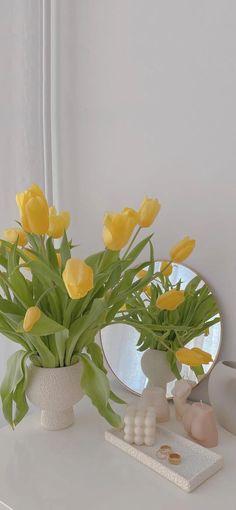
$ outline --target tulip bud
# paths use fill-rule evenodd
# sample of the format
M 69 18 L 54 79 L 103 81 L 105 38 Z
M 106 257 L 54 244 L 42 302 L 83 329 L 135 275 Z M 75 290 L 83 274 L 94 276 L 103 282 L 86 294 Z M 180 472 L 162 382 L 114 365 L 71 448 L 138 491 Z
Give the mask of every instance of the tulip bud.
M 145 197 L 139 209 L 138 214 L 138 224 L 142 227 L 147 227 L 151 226 L 160 210 L 161 206 L 161 205 L 157 199 L 153 199 L 146 197 Z
M 17 240 L 17 244 L 20 246 L 25 246 L 25 245 L 27 242 L 27 236 L 23 229 L 19 228 L 11 228 L 9 229 L 5 229 L 4 232 L 4 237 L 6 240 L 7 241 L 11 243 L 15 243 Z
M 184 364 L 188 365 L 192 367 L 196 367 L 201 365 L 203 364 L 207 364 L 214 361 L 213 360 L 211 354 L 199 348 L 195 348 L 189 349 L 184 347 L 177 350 L 175 354 L 178 361 Z
M 35 183 L 28 189 L 24 192 L 16 194 L 16 201 L 20 211 L 21 221 L 23 229 L 27 232 L 32 233 L 38 235 L 42 235 L 47 233 L 49 225 L 49 210 L 47 202 L 43 192 Z
M 68 229 L 70 222 L 70 216 L 69 212 L 65 211 L 64 211 L 59 214 L 57 214 L 56 209 L 55 207 L 50 207 L 49 210 L 49 224 L 48 235 L 53 238 L 59 238 L 63 236 L 64 232 Z
M 40 318 L 41 317 L 41 313 L 40 309 L 36 306 L 33 306 L 29 308 L 28 309 L 26 312 L 23 323 L 23 328 L 25 332 L 27 332 L 31 331 L 33 327 Z
M 106 247 L 110 250 L 115 251 L 119 251 L 127 244 L 135 226 L 137 224 L 135 215 L 131 212 L 129 212 L 133 210 L 127 208 L 120 213 L 107 213 L 104 218 L 103 240 Z
M 169 261 L 162 261 L 160 268 L 160 272 L 165 276 L 167 277 L 171 275 L 173 269 L 172 266 Z
M 173 261 L 179 263 L 185 260 L 192 252 L 195 247 L 196 241 L 187 237 L 185 237 L 185 238 L 174 246 L 170 251 L 170 256 L 172 260 Z
M 65 268 L 62 275 L 64 283 L 66 287 L 68 293 L 71 299 L 79 299 L 84 297 L 92 289 L 94 285 L 93 280 L 93 269 L 82 260 L 73 258 L 67 260 Z
M 156 303 L 157 308 L 161 309 L 162 310 L 175 310 L 179 305 L 183 303 L 185 298 L 184 293 L 184 291 L 173 289 L 169 291 L 164 293 L 157 298 Z

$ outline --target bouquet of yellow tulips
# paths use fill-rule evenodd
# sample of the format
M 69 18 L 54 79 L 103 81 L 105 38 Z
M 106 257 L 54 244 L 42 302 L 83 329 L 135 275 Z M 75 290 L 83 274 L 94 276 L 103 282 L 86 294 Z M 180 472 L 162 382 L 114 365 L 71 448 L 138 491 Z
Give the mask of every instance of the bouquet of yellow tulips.
M 16 195 L 16 199 L 20 212 L 19 228 L 6 229 L 0 247 L 0 284 L 1 288 L 0 303 L 0 330 L 8 339 L 19 344 L 20 349 L 9 358 L 5 377 L 1 385 L 1 395 L 3 411 L 6 419 L 13 427 L 19 423 L 27 412 L 28 408 L 25 392 L 27 385 L 28 361 L 39 367 L 53 368 L 73 365 L 78 362 L 82 364 L 81 388 L 90 398 L 102 416 L 115 427 L 121 426 L 120 418 L 111 407 L 111 401 L 123 403 L 111 390 L 103 363 L 102 351 L 95 341 L 95 337 L 99 330 L 112 322 L 121 307 L 134 292 L 138 292 L 153 279 L 154 266 L 153 251 L 150 234 L 133 247 L 134 242 L 140 229 L 151 225 L 159 211 L 160 205 L 156 199 L 145 198 L 138 212 L 128 207 L 119 213 L 107 213 L 104 219 L 103 238 L 105 249 L 88 257 L 84 260 L 72 257 L 72 242 L 68 240 L 66 232 L 70 222 L 69 212 L 58 213 L 54 207 L 49 207 L 42 190 L 36 185 L 32 185 L 29 189 Z M 150 249 L 149 260 L 133 268 L 134 262 L 148 244 Z M 148 265 L 150 270 L 138 282 L 134 275 Z M 128 247 L 121 256 L 121 250 L 129 243 Z
M 197 376 L 204 374 L 202 364 L 207 364 L 213 361 L 211 355 L 199 348 L 190 349 L 185 347 L 191 340 L 204 333 L 208 334 L 209 328 L 220 321 L 219 309 L 216 301 L 207 284 L 202 285 L 201 277 L 195 276 L 183 290 L 181 279 L 176 284 L 172 284 L 170 278 L 173 268 L 173 263 L 181 263 L 191 254 L 195 246 L 195 241 L 186 237 L 170 250 L 170 261 L 163 261 L 158 272 L 154 273 L 152 282 L 143 288 L 136 291 L 128 297 L 125 304 L 116 316 L 116 322 L 124 322 L 136 328 L 140 333 L 137 345 L 139 351 L 144 351 L 149 348 L 157 350 L 165 351 L 173 373 L 179 379 L 180 375 L 177 361 L 190 366 Z M 138 273 L 137 278 L 145 278 L 147 274 L 144 269 Z

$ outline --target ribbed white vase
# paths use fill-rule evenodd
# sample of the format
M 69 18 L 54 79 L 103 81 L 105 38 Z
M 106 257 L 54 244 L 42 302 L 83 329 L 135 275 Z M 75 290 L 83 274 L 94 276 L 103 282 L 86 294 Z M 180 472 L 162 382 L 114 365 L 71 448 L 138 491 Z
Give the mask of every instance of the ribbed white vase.
M 80 386 L 81 371 L 82 371 L 81 362 L 72 366 L 57 368 L 42 368 L 31 365 L 29 368 L 29 379 L 26 394 L 28 398 L 33 404 L 41 409 L 41 425 L 48 430 L 58 430 L 66 428 L 73 424 L 74 420 L 74 416 L 73 405 L 77 403 L 84 396 Z
M 143 354 L 141 361 L 141 366 L 144 373 L 148 379 L 147 387 L 160 387 L 166 390 L 166 385 L 175 378 L 168 361 L 166 355 L 166 351 L 162 351 L 151 349 L 147 349 Z
M 210 403 L 213 407 L 219 422 L 226 430 L 236 435 L 236 362 L 230 361 L 221 361 L 215 365 L 209 376 L 208 390 Z

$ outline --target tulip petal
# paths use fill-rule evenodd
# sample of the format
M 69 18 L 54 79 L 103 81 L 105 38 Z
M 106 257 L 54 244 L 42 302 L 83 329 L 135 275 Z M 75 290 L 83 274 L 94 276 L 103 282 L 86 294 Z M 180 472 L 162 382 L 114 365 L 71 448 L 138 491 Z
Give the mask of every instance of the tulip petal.
M 157 298 L 156 304 L 157 308 L 161 309 L 162 310 L 170 310 L 168 311 L 174 310 L 181 304 L 182 304 L 185 298 L 184 291 L 173 289 L 169 291 L 164 293 Z

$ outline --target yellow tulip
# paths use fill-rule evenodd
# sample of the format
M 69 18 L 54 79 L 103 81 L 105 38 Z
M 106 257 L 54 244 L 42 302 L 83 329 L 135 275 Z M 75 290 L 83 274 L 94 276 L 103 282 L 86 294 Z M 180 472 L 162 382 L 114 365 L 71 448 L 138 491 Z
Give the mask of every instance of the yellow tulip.
M 25 245 L 27 242 L 27 236 L 23 229 L 19 228 L 12 228 L 8 229 L 5 229 L 4 232 L 4 237 L 7 241 L 11 243 L 15 243 L 17 240 L 17 244 L 20 246 L 25 246 Z
M 153 199 L 151 198 L 145 197 L 139 209 L 138 214 L 138 224 L 142 227 L 147 227 L 151 226 L 160 210 L 161 206 L 161 205 L 157 199 Z
M 160 268 L 161 273 L 165 276 L 167 277 L 170 276 L 173 270 L 173 268 L 169 261 L 162 261 Z
M 152 294 L 152 289 L 150 285 L 148 285 L 144 287 L 143 292 L 145 292 L 148 297 L 151 298 Z
M 179 262 L 177 263 L 184 261 L 191 254 L 195 247 L 196 243 L 196 241 L 187 237 L 185 237 L 185 238 L 174 246 L 170 251 L 170 256 L 173 262 Z
M 32 330 L 33 326 L 37 323 L 41 316 L 41 312 L 39 308 L 37 306 L 33 306 L 29 308 L 28 308 L 25 315 L 23 323 L 23 328 L 25 332 L 28 332 Z
M 37 260 L 36 254 L 35 256 L 29 249 L 24 249 L 20 251 L 31 260 Z M 31 271 L 31 268 L 25 265 L 27 263 L 21 256 L 18 263 L 23 266 L 25 270 L 30 271 Z
M 67 230 L 69 226 L 70 222 L 70 213 L 66 211 L 62 211 L 61 213 L 57 214 L 56 209 L 55 207 L 50 207 L 49 210 L 49 224 L 48 235 L 53 238 L 59 238 L 63 236 L 65 230 Z
M 135 223 L 135 227 L 137 225 L 138 221 L 138 213 L 132 208 L 124 208 L 122 211 L 122 213 L 127 215 L 131 217 L 131 219 L 132 217 Z
M 137 274 L 136 276 L 140 279 L 141 279 L 147 276 L 147 271 L 143 270 L 140 270 Z
M 73 258 L 67 260 L 65 268 L 62 275 L 64 283 L 66 287 L 68 293 L 71 299 L 79 299 L 84 297 L 92 289 L 94 285 L 93 280 L 93 269 L 82 260 Z
M 116 251 L 120 251 L 128 242 L 137 223 L 134 215 L 129 210 L 125 209 L 120 213 L 107 213 L 104 218 L 103 239 L 105 245 L 109 250 Z
M 42 235 L 47 233 L 49 226 L 49 210 L 47 202 L 43 192 L 40 187 L 34 184 L 24 192 L 16 194 L 16 201 L 20 211 L 21 221 L 23 229 L 27 232 L 39 235 Z
M 203 364 L 207 364 L 213 361 L 211 354 L 199 348 L 194 348 L 190 349 L 183 347 L 185 348 L 180 348 L 176 353 L 176 357 L 178 361 L 184 364 L 188 365 L 192 367 L 196 367 Z
M 174 310 L 181 304 L 182 304 L 185 298 L 184 293 L 184 291 L 173 289 L 169 291 L 164 293 L 158 297 L 156 301 L 156 305 L 159 309 L 164 310 Z

